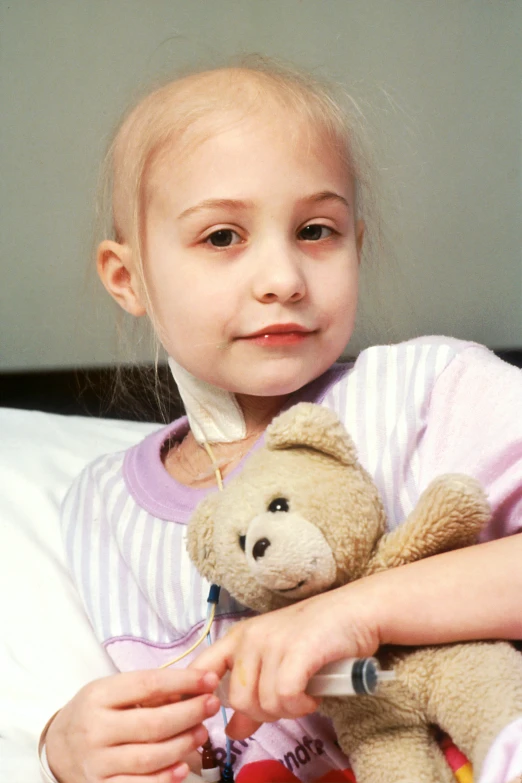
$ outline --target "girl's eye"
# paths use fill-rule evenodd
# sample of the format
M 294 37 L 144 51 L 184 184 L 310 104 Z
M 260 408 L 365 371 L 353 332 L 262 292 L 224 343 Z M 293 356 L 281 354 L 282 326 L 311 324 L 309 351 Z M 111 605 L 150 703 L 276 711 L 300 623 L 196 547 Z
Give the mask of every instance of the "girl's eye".
M 228 247 L 237 244 L 242 240 L 237 233 L 230 229 L 220 229 L 213 232 L 206 238 L 205 242 L 210 244 L 215 247 L 220 248 Z
M 308 241 L 317 241 L 331 236 L 334 232 L 332 228 L 319 224 L 309 224 L 299 231 L 298 236 L 301 239 Z

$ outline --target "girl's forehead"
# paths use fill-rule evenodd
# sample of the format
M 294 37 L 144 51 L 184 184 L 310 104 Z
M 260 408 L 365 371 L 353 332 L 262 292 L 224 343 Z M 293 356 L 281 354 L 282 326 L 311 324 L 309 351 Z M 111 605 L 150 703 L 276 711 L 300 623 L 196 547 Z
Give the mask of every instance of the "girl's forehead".
M 248 166 L 250 161 L 245 153 L 246 148 L 256 151 L 256 157 L 274 156 L 276 150 L 281 154 L 297 160 L 319 158 L 335 158 L 336 165 L 344 170 L 346 162 L 338 138 L 335 142 L 322 124 L 293 110 L 280 106 L 266 106 L 247 111 L 240 108 L 210 114 L 195 121 L 180 134 L 172 134 L 149 169 L 147 180 L 150 188 L 160 187 L 177 172 L 190 176 L 191 170 L 197 170 L 200 163 L 212 163 L 212 154 L 226 154 L 231 161 L 236 157 L 246 158 L 243 165 Z
M 120 129 L 113 146 L 113 209 L 114 223 L 118 234 L 126 235 L 153 191 L 170 179 L 187 166 L 187 162 L 197 163 L 202 151 L 228 130 L 240 127 L 244 137 L 259 139 L 259 147 L 270 143 L 270 137 L 282 137 L 289 151 L 303 153 L 308 159 L 316 157 L 322 152 L 335 159 L 344 172 L 353 170 L 350 134 L 346 123 L 326 99 L 307 84 L 296 85 L 291 78 L 273 79 L 270 75 L 232 68 L 196 74 L 166 85 L 144 99 L 127 118 Z M 238 148 L 244 144 L 239 137 Z M 236 155 L 233 148 L 229 154 Z
M 326 141 L 322 130 L 296 121 L 291 127 L 288 117 L 271 115 L 237 119 L 220 126 L 219 132 L 213 127 L 204 128 L 181 150 L 178 146 L 168 149 L 149 181 L 146 198 L 147 220 L 172 220 L 173 216 L 184 223 L 190 214 L 190 222 L 210 214 L 211 209 L 225 211 L 235 208 L 266 216 L 274 211 L 282 217 L 289 210 L 300 210 L 315 197 L 319 199 L 328 193 L 336 194 L 348 204 L 353 204 L 353 180 L 337 149 Z

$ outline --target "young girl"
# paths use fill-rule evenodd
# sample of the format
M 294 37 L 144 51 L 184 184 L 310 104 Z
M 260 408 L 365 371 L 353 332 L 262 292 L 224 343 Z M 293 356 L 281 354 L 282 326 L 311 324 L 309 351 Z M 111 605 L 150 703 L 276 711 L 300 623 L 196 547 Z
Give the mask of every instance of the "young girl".
M 327 721 L 314 714 L 318 703 L 304 693 L 308 679 L 325 663 L 341 658 L 370 655 L 382 644 L 424 644 L 483 638 L 522 638 L 521 590 L 522 522 L 522 418 L 518 415 L 522 389 L 521 374 L 478 345 L 445 338 L 425 338 L 366 350 L 350 365 L 335 364 L 350 338 L 354 324 L 365 214 L 359 197 L 366 181 L 354 131 L 335 99 L 312 79 L 265 64 L 197 73 L 171 83 L 146 97 L 123 121 L 112 148 L 112 196 L 113 236 L 98 247 L 98 272 L 109 293 L 132 316 L 148 315 L 169 358 L 188 413 L 126 453 L 108 455 L 88 467 L 71 488 L 63 509 L 63 533 L 71 568 L 94 630 L 122 673 L 88 684 L 59 711 L 44 732 L 43 764 L 60 783 L 174 783 L 198 767 L 197 749 L 209 736 L 219 762 L 225 758 L 225 737 L 214 690 L 225 669 L 231 669 L 232 759 L 236 780 L 331 780 L 352 779 Z M 482 481 L 494 513 L 480 545 L 373 576 L 266 616 L 244 619 L 244 609 L 226 596 L 220 599 L 211 647 L 191 650 L 205 624 L 208 587 L 193 569 L 184 548 L 185 526 L 198 502 L 239 469 L 275 414 L 303 398 L 334 408 L 354 438 L 362 461 L 379 485 L 391 526 L 399 525 L 431 478 L 446 471 L 467 472 Z M 522 731 L 515 721 L 493 743 L 481 780 L 499 783 L 522 771 L 520 760 L 499 761 L 504 745 Z M 157 667 L 185 654 L 173 668 Z

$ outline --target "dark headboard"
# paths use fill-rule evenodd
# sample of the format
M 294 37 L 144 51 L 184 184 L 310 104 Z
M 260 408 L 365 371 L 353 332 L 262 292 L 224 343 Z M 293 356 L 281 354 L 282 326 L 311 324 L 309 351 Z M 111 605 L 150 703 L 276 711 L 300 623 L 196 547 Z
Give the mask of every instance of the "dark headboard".
M 68 370 L 46 370 L 9 373 L 0 373 L 0 407 L 6 407 L 38 410 L 53 413 L 146 421 L 168 422 L 180 416 L 183 410 L 177 388 L 166 365 L 159 365 L 157 374 L 153 364 L 134 367 L 81 368 Z
M 138 367 L 124 367 L 119 370 L 113 367 L 86 369 L 0 373 L 0 407 L 25 408 L 69 415 L 83 415 L 99 417 L 164 422 L 170 421 L 179 416 L 183 410 L 180 398 L 175 384 L 166 365 L 159 365 L 156 389 L 156 374 L 153 364 Z M 522 368 L 522 349 L 499 349 L 494 352 L 507 362 Z M 120 375 L 122 383 L 118 384 Z

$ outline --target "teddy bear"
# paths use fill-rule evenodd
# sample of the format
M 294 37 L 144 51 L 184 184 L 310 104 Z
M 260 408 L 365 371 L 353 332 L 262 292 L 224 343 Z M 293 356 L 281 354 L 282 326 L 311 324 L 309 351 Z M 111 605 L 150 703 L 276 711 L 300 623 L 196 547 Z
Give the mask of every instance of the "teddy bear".
M 242 471 L 231 479 L 222 491 L 206 497 L 193 514 L 187 530 L 187 546 L 190 557 L 203 577 L 227 590 L 239 602 L 257 612 L 267 612 L 374 573 L 473 543 L 491 515 L 487 500 L 478 482 L 466 475 L 448 474 L 433 479 L 403 523 L 388 533 L 384 508 L 374 481 L 358 460 L 355 445 L 336 415 L 324 406 L 301 402 L 278 415 L 267 428 L 264 444 L 248 458 Z M 396 680 L 382 684 L 374 695 L 323 698 L 319 709 L 332 719 L 340 746 L 349 757 L 359 783 L 456 783 L 435 738 L 434 726 L 447 732 L 472 763 L 476 781 L 489 746 L 504 726 L 522 714 L 522 657 L 509 642 L 485 641 L 422 647 L 383 647 L 376 655 L 384 669 L 394 668 Z

